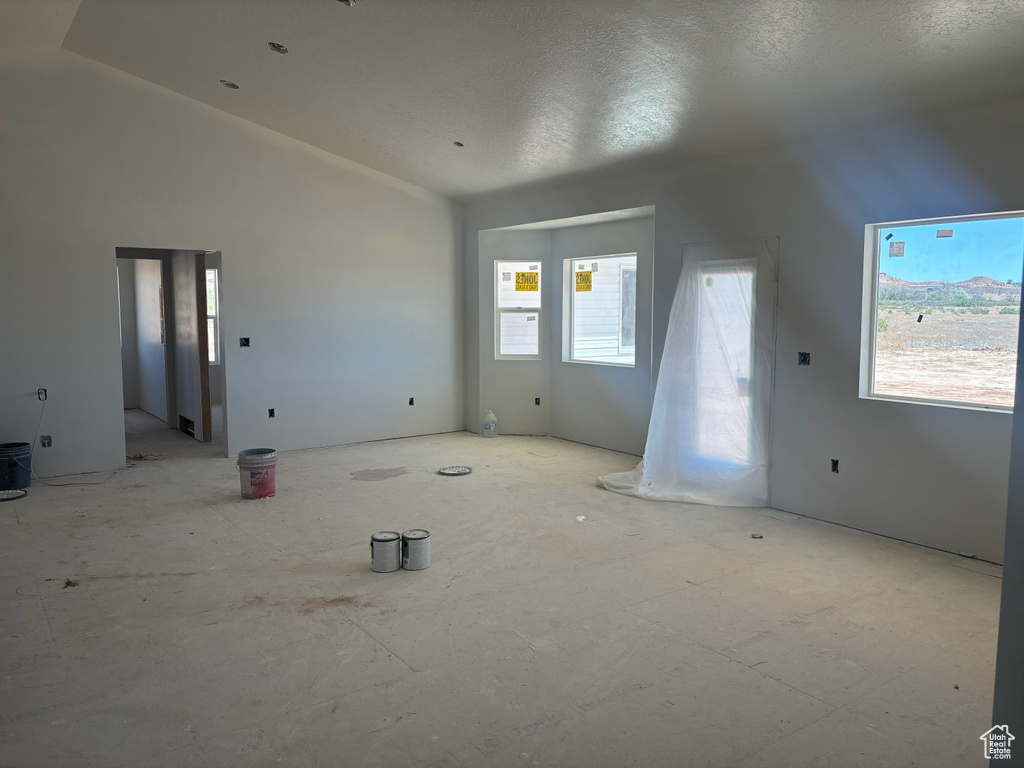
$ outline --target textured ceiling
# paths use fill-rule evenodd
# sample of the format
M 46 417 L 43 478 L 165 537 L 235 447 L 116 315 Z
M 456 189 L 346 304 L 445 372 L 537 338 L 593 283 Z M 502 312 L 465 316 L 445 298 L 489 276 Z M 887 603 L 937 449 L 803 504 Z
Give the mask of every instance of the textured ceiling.
M 79 4 L 79 0 L 0 0 L 0 53 L 17 49 L 59 47 L 74 16 Z
M 1007 0 L 358 0 L 353 7 L 331 0 L 82 0 L 63 47 L 367 166 L 453 197 L 606 168 L 621 170 L 746 149 L 842 130 L 870 120 L 1024 91 L 1024 2 Z M 288 46 L 287 56 L 268 50 L 268 40 Z M 222 78 L 236 82 L 240 90 L 223 88 Z

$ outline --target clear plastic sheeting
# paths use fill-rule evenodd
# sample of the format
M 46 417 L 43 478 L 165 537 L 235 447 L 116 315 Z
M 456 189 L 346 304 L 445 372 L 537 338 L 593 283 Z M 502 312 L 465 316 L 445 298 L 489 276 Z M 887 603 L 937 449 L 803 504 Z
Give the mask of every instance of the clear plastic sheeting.
M 767 506 L 768 500 L 770 413 L 774 361 L 774 327 L 778 238 L 685 246 L 683 266 L 672 309 L 654 399 L 644 459 L 633 471 L 600 476 L 598 484 L 612 491 L 652 499 L 726 506 Z

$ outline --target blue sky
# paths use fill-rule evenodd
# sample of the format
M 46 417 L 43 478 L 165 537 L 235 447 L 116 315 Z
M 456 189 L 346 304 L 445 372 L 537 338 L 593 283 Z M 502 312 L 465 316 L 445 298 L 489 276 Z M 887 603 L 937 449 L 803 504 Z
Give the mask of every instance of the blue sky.
M 1024 264 L 1024 218 L 904 226 L 879 230 L 880 244 L 879 271 L 912 282 L 938 281 L 947 282 L 958 282 L 977 276 L 984 276 L 1003 281 L 1010 280 L 1021 281 Z M 900 241 L 905 243 L 904 257 L 889 257 L 889 244 Z M 953 229 L 953 238 L 937 238 L 936 231 L 941 229 Z M 891 232 L 893 236 L 888 242 L 884 238 Z

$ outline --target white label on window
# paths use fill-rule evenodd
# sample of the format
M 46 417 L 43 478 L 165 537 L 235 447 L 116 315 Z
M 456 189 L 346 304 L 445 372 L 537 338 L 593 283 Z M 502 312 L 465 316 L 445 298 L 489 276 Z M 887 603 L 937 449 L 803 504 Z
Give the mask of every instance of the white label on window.
M 889 257 L 904 257 L 905 243 L 904 241 L 899 241 L 897 242 L 890 242 L 889 253 Z
M 941 229 L 936 232 L 937 238 L 953 238 L 953 229 Z
M 503 272 L 502 275 L 502 280 L 505 281 L 511 281 L 512 277 L 512 273 L 510 272 Z
M 538 265 L 531 265 L 529 268 L 530 271 L 535 271 L 539 269 Z
M 536 320 L 536 316 L 527 316 L 526 320 L 529 321 L 534 321 Z
M 597 272 L 598 270 L 599 263 L 597 262 L 593 262 L 591 271 L 593 272 Z

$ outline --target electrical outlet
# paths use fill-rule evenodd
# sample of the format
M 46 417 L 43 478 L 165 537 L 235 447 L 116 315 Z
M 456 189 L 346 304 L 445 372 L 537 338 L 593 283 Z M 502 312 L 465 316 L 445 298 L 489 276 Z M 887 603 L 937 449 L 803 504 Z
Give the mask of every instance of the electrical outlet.
M 269 408 L 268 411 L 268 418 L 275 418 L 275 409 L 273 408 Z
M 831 472 L 839 474 L 839 459 L 831 459 Z
M 41 401 L 46 401 L 48 396 L 47 389 L 43 388 L 39 388 L 37 391 L 37 398 Z
M 41 447 L 46 448 L 52 447 L 52 437 L 49 435 L 40 435 L 40 443 Z
M 240 337 L 240 347 L 244 347 L 246 348 L 250 347 L 250 337 Z
M 410 406 L 414 406 L 414 397 L 409 397 L 408 400 L 408 405 Z
M 536 397 L 535 400 L 535 405 L 539 406 L 541 404 L 541 400 L 540 397 Z

